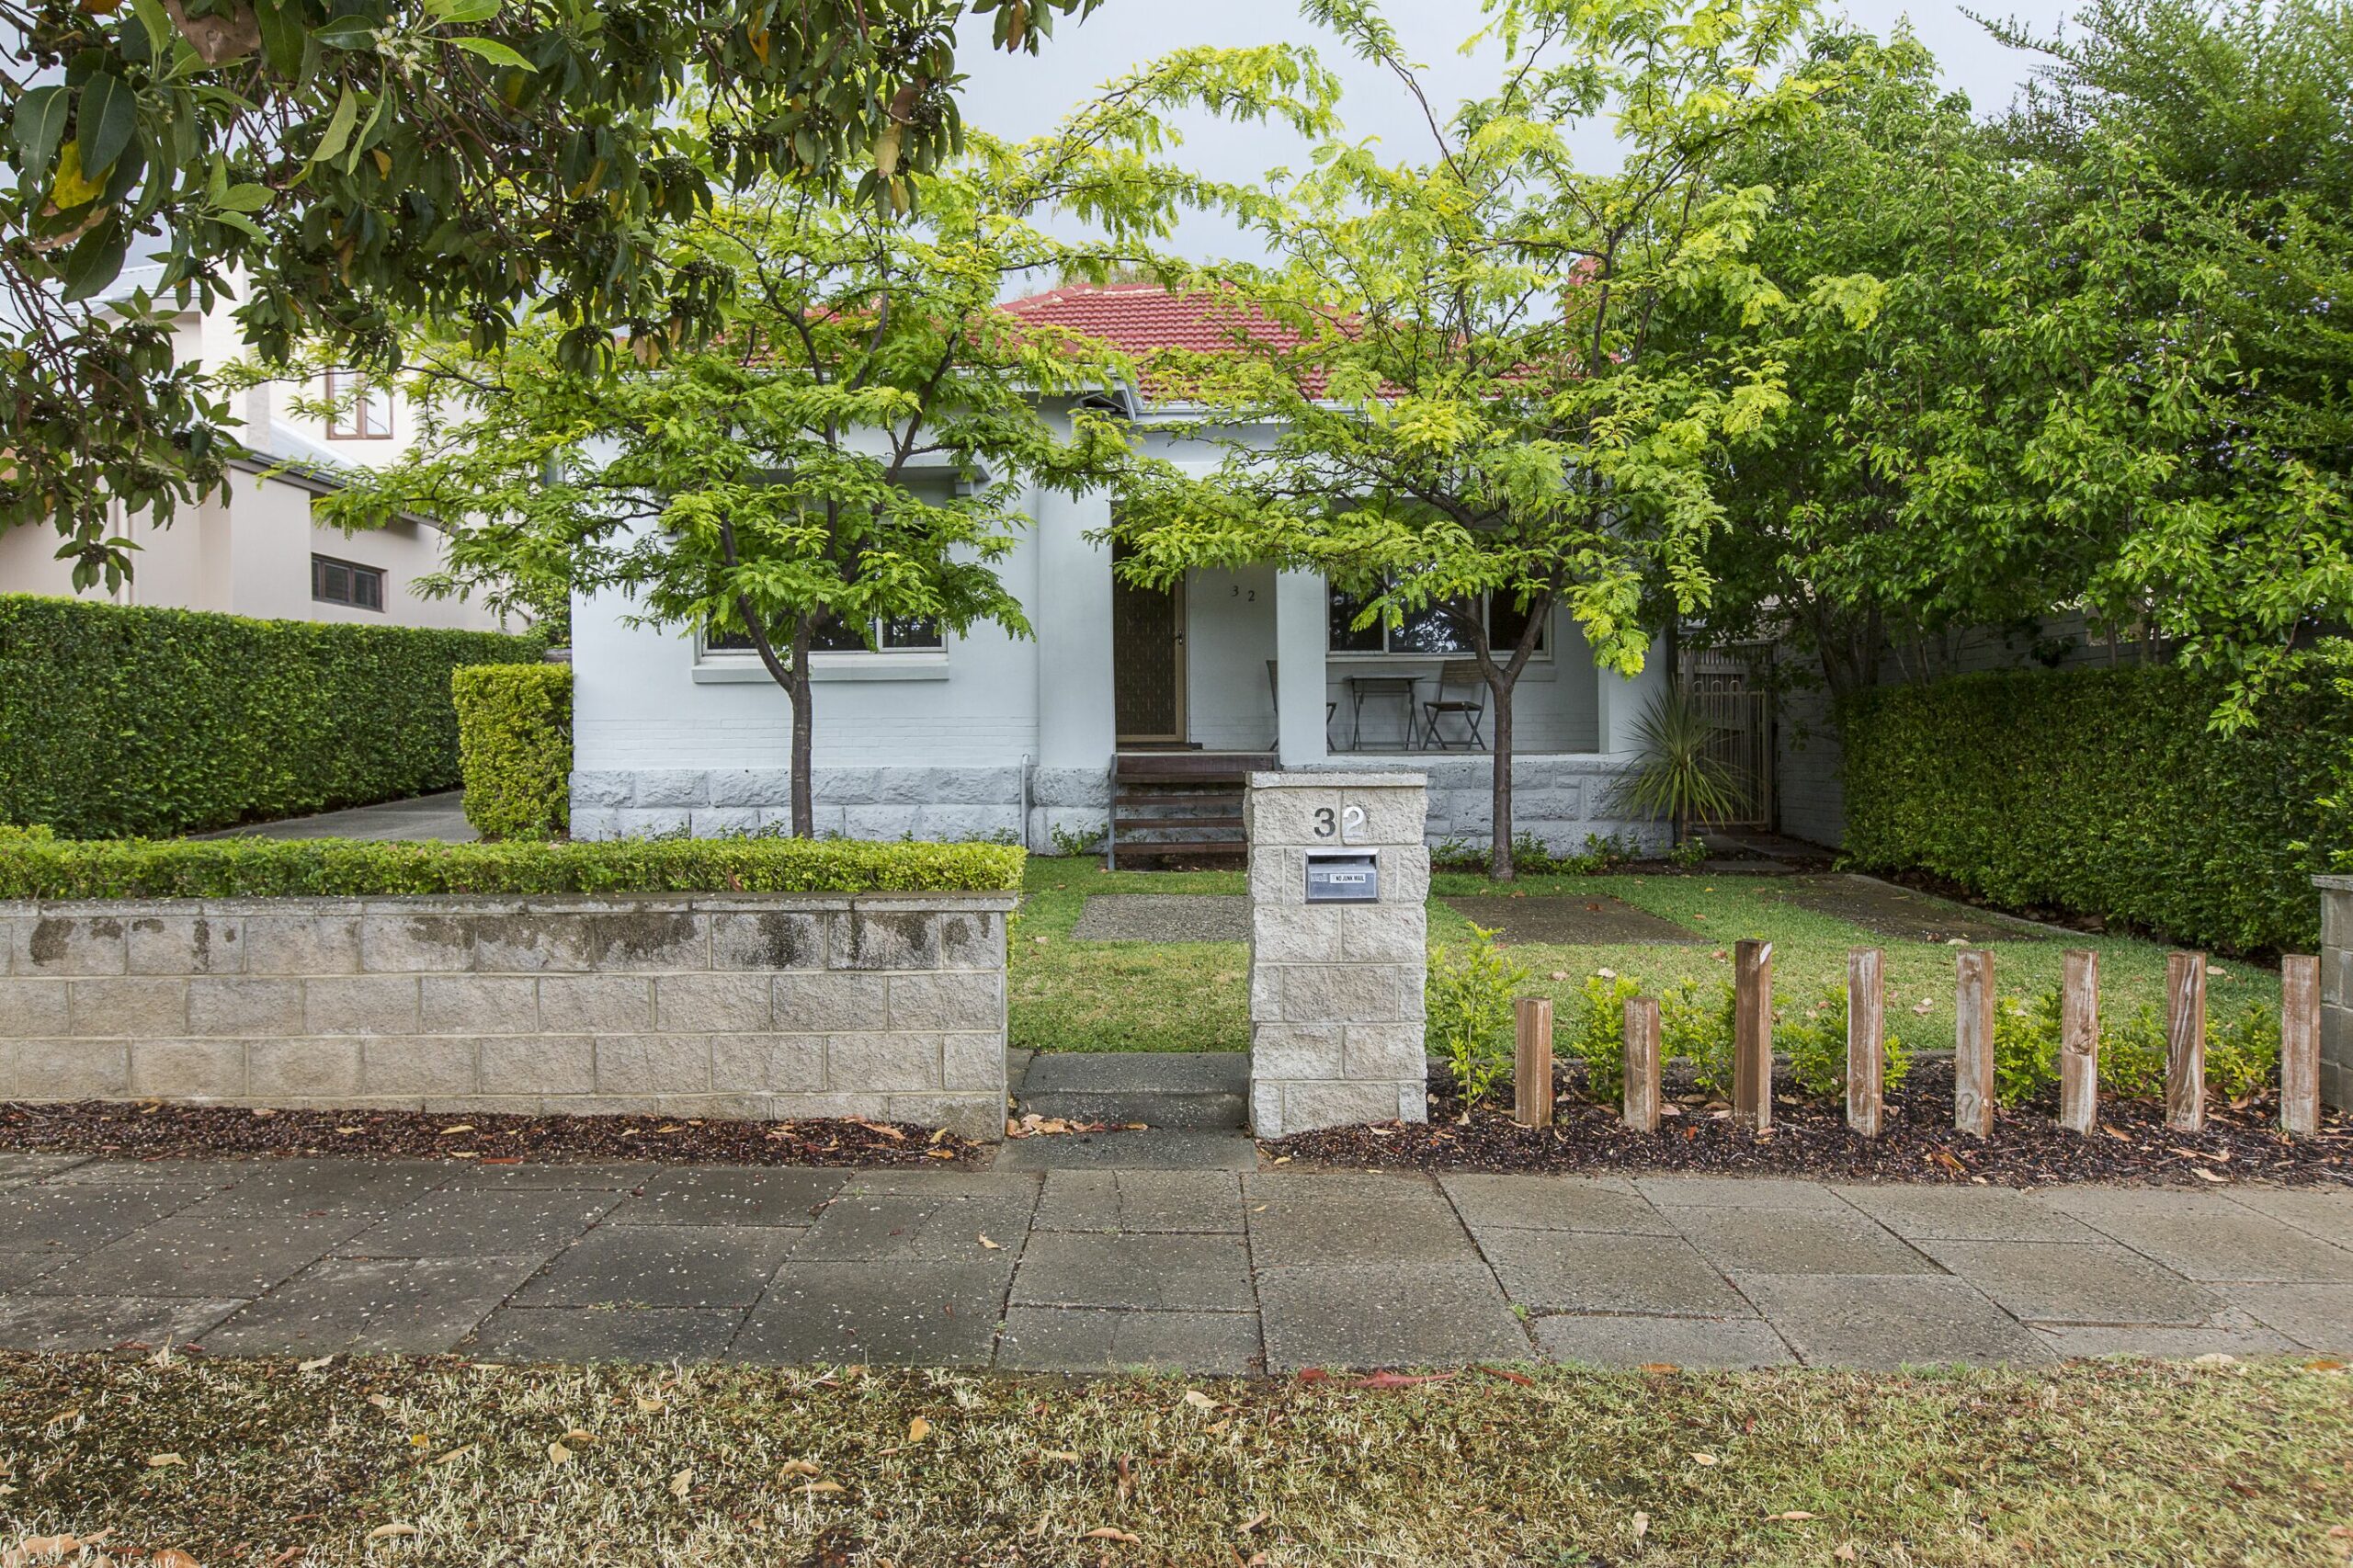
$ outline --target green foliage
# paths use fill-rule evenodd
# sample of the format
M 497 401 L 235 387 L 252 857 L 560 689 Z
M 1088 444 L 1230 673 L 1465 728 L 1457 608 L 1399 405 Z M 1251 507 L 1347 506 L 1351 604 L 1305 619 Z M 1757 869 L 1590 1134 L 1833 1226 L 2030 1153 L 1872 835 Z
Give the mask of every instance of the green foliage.
M 1579 987 L 1583 1007 L 1575 1028 L 1569 1038 L 1569 1049 L 1585 1064 L 1586 1094 L 1599 1104 L 1611 1105 L 1621 1101 L 1624 1088 L 1624 1005 L 1642 994 L 1642 983 L 1634 978 L 1603 972 L 1587 977 Z
M 625 343 L 698 341 L 715 329 L 733 277 L 682 266 L 660 245 L 662 231 L 757 178 L 787 179 L 886 209 L 913 201 L 917 178 L 964 148 L 958 106 L 960 23 L 968 12 L 994 13 L 995 46 L 1035 51 L 1058 14 L 1090 11 L 1099 0 L 897 0 L 876 14 L 868 0 L 695 0 L 638 6 L 579 0 L 8 0 L 0 16 L 10 69 L 0 76 L 0 383 L 11 461 L 0 483 L 0 525 L 60 528 L 80 587 L 129 574 L 130 556 L 104 522 L 113 500 L 162 520 L 221 482 L 230 412 L 192 365 L 173 365 L 168 325 L 141 307 L 120 318 L 98 301 L 133 251 L 163 260 L 155 294 L 187 290 L 204 307 L 234 290 L 244 333 L 274 368 L 312 337 L 346 360 L 390 370 L 401 353 L 392 323 L 415 314 L 456 322 L 484 347 L 534 306 L 563 330 L 565 368 L 590 371 Z
M 1702 1000 L 1699 983 L 1688 980 L 1660 994 L 1663 1058 L 1684 1058 L 1693 1071 L 1696 1089 L 1716 1097 L 1729 1096 L 1733 1087 L 1735 1033 L 1736 988 L 1732 981 L 1725 980 L 1713 1005 Z
M 1653 697 L 1634 728 L 1638 762 L 1613 783 L 1608 797 L 1608 810 L 1633 815 L 1669 820 L 1678 849 L 1685 842 L 1688 824 L 1726 822 L 1741 810 L 1740 781 L 1732 769 L 1711 754 L 1711 744 L 1718 727 L 1682 690 L 1665 687 Z
M 451 671 L 460 665 L 537 659 L 536 641 L 494 633 L 254 619 L 208 613 L 21 596 L 0 596 L 0 821 L 46 824 L 66 836 L 172 835 L 410 796 L 454 787 L 460 778 L 457 725 L 449 697 Z
M 244 838 L 202 841 L 0 839 L 0 899 L 199 898 L 657 892 L 995 892 L 1018 890 L 1025 856 L 1017 848 L 975 844 L 883 843 L 746 836 L 558 843 L 469 844 Z
M 1849 862 L 1865 869 L 1925 869 L 2006 905 L 2061 907 L 2161 933 L 2174 940 L 2225 951 L 2312 950 L 2320 934 L 2312 876 L 2328 869 L 2330 847 L 2345 844 L 2353 817 L 2353 697 L 2344 686 L 2353 650 L 2340 641 L 2299 662 L 2276 679 L 2252 726 L 2225 735 L 2209 725 L 2222 681 L 2169 667 L 1986 674 L 1859 694 L 1840 704 Z
M 2025 1104 L 2057 1084 L 2063 1022 L 2062 993 L 2054 987 L 2030 998 L 2004 996 L 1997 1002 L 1995 1034 L 1996 1100 L 2006 1109 Z M 2209 1089 L 2234 1102 L 2277 1086 L 2280 1050 L 2279 1011 L 2258 1001 L 2224 1018 L 2208 1018 L 2204 1079 Z M 2146 1003 L 2120 1021 L 2104 1020 L 2097 1065 L 2098 1090 L 2103 1098 L 2157 1099 L 2165 1094 L 2167 1047 L 2161 1014 Z
M 1614 833 L 1605 835 L 1587 833 L 1581 850 L 1557 854 L 1530 831 L 1515 835 L 1511 860 L 1517 875 L 1604 875 L 1640 858 L 1639 845 L 1629 835 Z M 1434 869 L 1490 873 L 1492 848 L 1449 838 L 1431 852 Z
M 1062 858 L 1085 858 L 1100 852 L 1107 835 L 1107 829 L 1098 826 L 1074 831 L 1056 823 L 1051 827 L 1049 836 L 1054 856 Z
M 457 715 L 466 819 L 487 839 L 548 839 L 568 829 L 570 774 L 573 767 L 572 708 L 573 671 L 569 665 L 545 664 L 466 666 L 452 671 L 451 692 Z
M 1461 1096 L 1469 1104 L 1483 1099 L 1513 1068 L 1512 1039 L 1515 997 L 1529 983 L 1529 973 L 1497 949 L 1492 930 L 1472 925 L 1471 940 L 1459 946 L 1436 945 L 1428 956 L 1426 1008 L 1427 1037 L 1447 1062 Z
M 1995 1102 L 2004 1108 L 2016 1108 L 2057 1080 L 2057 1065 L 2062 1043 L 2063 994 L 2055 988 L 2031 999 L 2005 996 L 1997 1000 L 1994 1023 Z
M 1775 1052 L 1787 1062 L 1793 1081 L 1803 1093 L 1821 1100 L 1842 1100 L 1846 1091 L 1849 1018 L 1848 995 L 1843 983 L 1824 986 L 1815 1000 L 1796 1017 L 1781 1016 L 1775 1024 Z M 1907 1077 L 1913 1063 L 1910 1050 L 1894 1031 L 1883 1029 L 1881 1082 L 1884 1091 L 1897 1091 Z
M 2234 1017 L 2219 1022 L 2210 1020 L 2204 1057 L 2205 1079 L 2207 1085 L 2229 1101 L 2239 1102 L 2279 1085 L 2281 1046 L 2279 1012 L 2258 1002 Z

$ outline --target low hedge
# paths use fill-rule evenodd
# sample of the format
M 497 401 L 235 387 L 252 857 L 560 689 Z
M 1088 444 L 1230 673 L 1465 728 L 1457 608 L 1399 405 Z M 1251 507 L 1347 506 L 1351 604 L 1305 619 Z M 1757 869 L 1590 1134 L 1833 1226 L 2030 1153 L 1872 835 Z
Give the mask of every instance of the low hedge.
M 2222 951 L 2313 950 L 2318 939 L 2319 900 L 2310 881 L 2353 836 L 2353 653 L 2341 642 L 2310 656 L 2258 706 L 2253 727 L 2224 736 L 2209 724 L 2222 693 L 2217 682 L 2166 666 L 1980 674 L 1859 694 L 1839 705 L 1847 811 L 1846 860 L 1861 869 L 1927 871 L 2009 906 L 2058 906 Z
M 1025 857 L 1019 848 L 986 844 L 881 843 L 758 837 L 499 844 L 462 844 L 344 840 L 72 841 L 23 834 L 0 834 L 0 899 L 220 898 L 285 896 L 349 897 L 468 894 L 991 892 L 1018 891 Z
M 463 665 L 538 660 L 538 640 L 495 633 L 256 619 L 212 613 L 0 595 L 0 823 L 41 824 L 75 837 L 161 836 L 302 814 L 451 789 L 459 780 L 458 735 L 449 697 L 451 670 Z
M 573 674 L 569 665 L 533 665 L 505 664 L 461 667 L 451 673 L 451 694 L 456 713 L 466 819 L 486 838 L 500 840 L 544 840 L 568 830 L 569 778 L 573 764 L 572 701 Z

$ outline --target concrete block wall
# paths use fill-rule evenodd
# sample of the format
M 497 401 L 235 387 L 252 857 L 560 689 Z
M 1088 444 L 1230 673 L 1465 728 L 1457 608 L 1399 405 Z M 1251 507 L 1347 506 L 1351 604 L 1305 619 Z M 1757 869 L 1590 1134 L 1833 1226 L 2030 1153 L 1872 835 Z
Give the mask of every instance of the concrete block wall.
M 2314 879 L 2323 901 L 2323 937 L 2321 957 L 2322 1029 L 2319 1088 L 2323 1105 L 2353 1112 L 2353 876 L 2325 876 Z
M 856 896 L 323 899 L 0 903 L 0 1099 L 154 1098 L 268 1106 L 791 1118 L 852 1115 L 941 1126 L 979 1140 L 1001 1135 L 1006 1100 L 1006 924 L 1014 895 L 871 894 Z
M 1646 850 L 1665 850 L 1671 835 L 1666 824 L 1628 818 L 1610 810 L 1608 797 L 1631 758 L 1597 754 L 1523 754 L 1515 756 L 1512 767 L 1514 831 L 1534 834 L 1552 851 L 1564 853 L 1582 849 L 1587 835 L 1630 837 Z M 1483 851 L 1493 830 L 1493 759 L 1485 753 L 1381 756 L 1367 753 L 1330 756 L 1313 770 L 1337 773 L 1385 773 L 1405 768 L 1427 778 L 1424 841 L 1433 848 L 1456 841 Z
M 1427 1119 L 1425 1034 L 1426 915 L 1430 856 L 1422 833 L 1427 811 L 1420 773 L 1366 774 L 1344 779 L 1324 772 L 1254 773 L 1245 807 L 1249 828 L 1251 1069 L 1251 1125 L 1260 1137 L 1279 1137 L 1321 1127 Z M 1308 905 L 1304 893 L 1307 856 L 1318 849 L 1371 850 L 1379 856 L 1379 903 Z M 1350 807 L 1362 810 L 1362 826 L 1351 835 L 1342 831 Z
M 814 768 L 812 775 L 817 835 L 881 841 L 907 837 L 941 842 L 1023 839 L 1022 770 L 1018 764 L 1002 767 L 870 767 Z M 790 829 L 790 769 L 762 768 L 575 771 L 572 777 L 572 834 L 576 838 L 605 838 L 687 834 L 704 837 Z

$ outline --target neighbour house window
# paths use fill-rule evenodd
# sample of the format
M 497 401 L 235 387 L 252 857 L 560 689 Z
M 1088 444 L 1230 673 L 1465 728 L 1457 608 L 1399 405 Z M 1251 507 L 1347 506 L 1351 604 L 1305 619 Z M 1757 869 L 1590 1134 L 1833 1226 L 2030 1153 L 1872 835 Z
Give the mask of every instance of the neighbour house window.
M 924 619 L 885 619 L 871 623 L 872 645 L 858 631 L 836 620 L 812 635 L 812 653 L 888 653 L 939 652 L 945 645 L 937 624 Z M 704 650 L 712 653 L 756 653 L 752 639 L 745 632 L 712 630 L 704 637 Z M 780 657 L 786 653 L 790 637 L 780 631 L 770 633 Z
M 1329 651 L 1337 653 L 1421 657 L 1470 655 L 1472 652 L 1470 635 L 1461 620 L 1467 605 L 1432 606 L 1407 613 L 1394 628 L 1379 619 L 1359 629 L 1353 624 L 1369 601 L 1334 588 L 1329 595 Z M 1514 647 L 1529 619 L 1508 596 L 1484 596 L 1483 609 L 1491 649 L 1501 651 Z M 1547 637 L 1540 628 L 1536 651 L 1547 652 Z
M 386 439 L 393 436 L 392 415 L 390 394 L 371 386 L 361 373 L 350 370 L 329 370 L 325 379 L 327 398 L 334 407 L 328 420 L 327 434 L 331 439 Z
M 315 601 L 380 611 L 384 608 L 385 573 L 382 569 L 317 555 L 312 556 L 313 597 Z

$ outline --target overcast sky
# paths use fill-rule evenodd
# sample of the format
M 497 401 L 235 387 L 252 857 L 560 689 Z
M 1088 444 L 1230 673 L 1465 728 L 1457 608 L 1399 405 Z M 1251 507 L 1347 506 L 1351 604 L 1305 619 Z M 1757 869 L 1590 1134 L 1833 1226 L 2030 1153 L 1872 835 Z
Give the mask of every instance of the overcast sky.
M 1108 0 L 1083 25 L 1063 18 L 1041 55 L 1011 57 L 988 51 L 985 26 L 968 38 L 959 59 L 971 74 L 963 102 L 968 123 L 1001 136 L 1018 138 L 1041 133 L 1098 85 L 1171 49 L 1205 44 L 1240 46 L 1290 40 L 1311 43 L 1346 83 L 1344 111 L 1352 136 L 1378 135 L 1395 158 L 1424 159 L 1430 142 L 1398 84 L 1384 72 L 1366 65 L 1299 16 L 1290 0 Z M 1882 36 L 1905 18 L 1939 60 L 1949 86 L 1966 93 L 1981 115 L 2004 108 L 2032 70 L 2032 57 L 1999 45 L 1952 0 L 1848 0 L 1830 9 Z M 1417 61 L 1427 66 L 1433 98 L 1442 104 L 1493 90 L 1495 52 L 1462 57 L 1458 48 L 1481 27 L 1479 0 L 1391 0 L 1385 9 Z M 1231 180 L 1253 179 L 1273 167 L 1302 165 L 1302 148 L 1287 132 L 1258 127 L 1240 130 L 1204 119 L 1187 122 L 1187 141 L 1177 156 L 1209 175 Z M 1195 219 L 1182 232 L 1181 249 L 1203 259 L 1248 248 L 1222 221 Z M 2052 0 L 1986 0 L 1976 7 L 1993 16 L 2022 15 L 2040 25 L 2062 10 Z M 1608 127 L 1596 126 L 1583 148 L 1597 167 L 1611 164 Z

